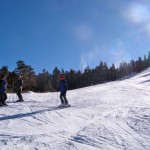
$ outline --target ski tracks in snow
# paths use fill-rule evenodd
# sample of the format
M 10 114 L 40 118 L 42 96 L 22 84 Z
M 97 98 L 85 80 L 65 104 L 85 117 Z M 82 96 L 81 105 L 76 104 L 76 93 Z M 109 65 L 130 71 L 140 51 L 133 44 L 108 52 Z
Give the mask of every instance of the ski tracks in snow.
M 150 99 L 149 101 L 150 94 L 149 81 L 150 79 L 149 72 L 147 72 L 134 77 L 120 81 L 112 82 L 100 85 L 69 91 L 68 91 L 67 95 L 70 105 L 76 106 L 63 109 L 56 108 L 59 102 L 57 98 L 57 93 L 36 93 L 30 92 L 23 95 L 26 101 L 23 103 L 14 103 L 14 96 L 9 96 L 9 106 L 0 108 L 0 149 L 5 150 L 47 150 L 51 149 L 56 150 L 104 150 L 149 150 L 150 148 Z

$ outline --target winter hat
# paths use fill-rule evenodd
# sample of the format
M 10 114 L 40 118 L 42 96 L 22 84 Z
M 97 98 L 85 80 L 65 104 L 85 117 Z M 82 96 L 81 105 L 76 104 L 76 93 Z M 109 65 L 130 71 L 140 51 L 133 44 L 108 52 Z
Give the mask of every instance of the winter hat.
M 65 79 L 65 76 L 64 75 L 60 75 L 60 79 L 63 80 Z

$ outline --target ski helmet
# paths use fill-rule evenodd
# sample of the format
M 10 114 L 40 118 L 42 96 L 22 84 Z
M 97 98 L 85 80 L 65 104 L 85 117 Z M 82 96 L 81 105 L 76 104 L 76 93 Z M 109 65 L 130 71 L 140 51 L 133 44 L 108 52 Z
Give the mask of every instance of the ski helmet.
M 64 75 L 60 75 L 60 79 L 63 80 L 65 79 L 65 76 Z

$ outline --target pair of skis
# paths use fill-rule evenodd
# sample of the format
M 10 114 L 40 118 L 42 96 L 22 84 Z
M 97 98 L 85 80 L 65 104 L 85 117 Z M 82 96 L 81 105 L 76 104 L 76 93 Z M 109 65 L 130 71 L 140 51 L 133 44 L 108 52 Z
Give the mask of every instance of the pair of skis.
M 65 105 L 60 105 L 56 107 L 58 108 L 67 108 L 72 106 L 69 104 Z

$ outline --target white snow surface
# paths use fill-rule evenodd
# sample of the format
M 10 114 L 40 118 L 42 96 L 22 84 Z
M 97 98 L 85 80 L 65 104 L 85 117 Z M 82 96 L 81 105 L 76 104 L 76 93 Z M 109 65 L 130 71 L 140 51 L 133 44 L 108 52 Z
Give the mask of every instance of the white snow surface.
M 8 94 L 7 104 L 10 106 L 0 108 L 0 150 L 150 150 L 150 68 L 145 71 L 133 77 L 121 81 L 117 81 L 99 85 L 68 91 L 67 96 L 68 100 L 72 107 L 61 109 L 56 107 L 60 104 L 59 93 L 55 92 L 51 93 L 37 93 L 31 92 L 22 94 L 26 102 L 14 103 L 17 98 L 16 94 Z

